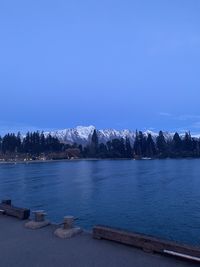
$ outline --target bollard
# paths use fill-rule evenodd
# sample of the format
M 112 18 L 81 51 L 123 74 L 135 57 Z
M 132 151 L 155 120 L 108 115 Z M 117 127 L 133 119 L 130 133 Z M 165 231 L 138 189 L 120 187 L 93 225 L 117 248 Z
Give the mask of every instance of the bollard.
M 35 217 L 35 222 L 44 222 L 45 221 L 45 217 L 47 214 L 43 211 L 45 210 L 39 210 L 37 211 L 33 211 L 33 213 Z
M 79 227 L 74 227 L 74 225 L 75 217 L 71 216 L 65 216 L 64 218 L 64 222 L 62 223 L 63 227 L 61 227 L 55 230 L 54 234 L 58 237 L 64 239 L 72 238 L 73 237 L 81 233 L 82 231 L 83 230 Z
M 73 228 L 74 224 L 74 219 L 76 219 L 72 216 L 66 216 L 64 217 L 64 221 L 63 228 L 65 229 L 69 229 Z
M 34 220 L 30 221 L 25 224 L 25 227 L 31 229 L 39 229 L 43 227 L 47 226 L 51 223 L 49 222 L 51 221 L 45 220 L 45 216 L 48 215 L 43 211 L 45 210 L 39 210 L 31 212 L 34 214 Z

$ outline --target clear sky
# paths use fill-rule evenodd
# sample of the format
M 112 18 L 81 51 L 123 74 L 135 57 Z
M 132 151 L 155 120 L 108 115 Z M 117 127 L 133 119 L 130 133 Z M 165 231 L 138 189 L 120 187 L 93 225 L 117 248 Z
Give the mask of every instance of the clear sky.
M 193 132 L 200 132 L 200 0 L 192 0 L 94 0 L 0 0 L 0 132 L 33 129 L 59 129 L 83 125 L 93 124 L 98 128 L 136 129 L 175 130 L 183 131 L 189 129 Z

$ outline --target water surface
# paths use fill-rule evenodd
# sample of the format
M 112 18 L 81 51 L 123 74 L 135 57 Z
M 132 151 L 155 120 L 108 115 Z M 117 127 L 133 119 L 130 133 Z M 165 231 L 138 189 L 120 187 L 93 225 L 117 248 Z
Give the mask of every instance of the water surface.
M 31 208 L 32 210 L 39 209 L 45 209 L 48 213 L 49 218 L 55 222 L 61 222 L 64 215 L 73 215 L 79 218 L 78 224 L 85 228 L 90 229 L 96 224 L 103 224 L 139 232 L 178 241 L 200 245 L 200 160 L 196 159 L 185 159 L 181 160 L 145 160 L 141 161 L 127 160 L 94 160 L 66 161 L 43 163 L 15 164 L 0 164 L 0 199 L 7 198 L 11 198 L 15 205 Z

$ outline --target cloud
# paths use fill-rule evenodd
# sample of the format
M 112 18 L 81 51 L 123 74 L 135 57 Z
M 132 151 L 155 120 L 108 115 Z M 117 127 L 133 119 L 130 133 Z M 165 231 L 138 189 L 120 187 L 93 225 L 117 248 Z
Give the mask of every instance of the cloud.
M 194 120 L 200 119 L 200 115 L 196 115 L 184 114 L 186 115 L 182 115 L 175 117 L 174 118 L 181 121 Z
M 166 112 L 160 112 L 159 115 L 170 119 L 171 121 L 171 123 L 173 126 L 175 122 L 177 125 L 176 131 L 181 132 L 187 132 L 190 130 L 195 132 L 199 132 L 200 130 L 200 115 L 188 114 L 176 115 Z
M 200 115 L 185 114 L 179 115 L 174 115 L 170 113 L 166 112 L 160 112 L 159 115 L 165 117 L 170 117 L 175 120 L 183 121 L 194 120 L 200 120 Z
M 159 114 L 160 116 L 171 117 L 172 115 L 172 114 L 165 112 L 160 112 Z
M 194 123 L 190 126 L 193 128 L 200 129 L 200 121 L 198 121 Z

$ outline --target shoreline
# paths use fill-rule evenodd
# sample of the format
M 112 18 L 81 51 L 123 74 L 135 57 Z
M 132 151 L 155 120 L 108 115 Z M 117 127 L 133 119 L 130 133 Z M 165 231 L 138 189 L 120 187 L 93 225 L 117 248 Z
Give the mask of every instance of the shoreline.
M 113 159 L 109 158 L 102 159 L 98 158 L 81 158 L 77 159 L 57 159 L 53 160 L 55 159 L 49 160 L 33 160 L 21 161 L 23 160 L 15 161 L 0 161 L 0 165 L 3 164 L 23 164 L 40 163 L 44 163 L 59 162 L 63 162 L 80 161 L 98 161 L 111 160 L 109 161 L 116 160 L 134 160 L 136 159 L 124 158 L 111 158 Z
M 60 239 L 53 234 L 57 227 L 58 226 L 52 225 L 36 230 L 26 229 L 24 225 L 26 221 L 21 221 L 14 218 L 3 215 L 0 215 L 0 244 L 1 248 L 0 253 L 1 261 L 1 265 L 5 267 L 12 267 L 19 266 L 24 267 L 28 266 L 33 267 L 37 266 L 41 267 L 45 266 L 52 267 L 58 266 L 63 267 L 69 266 L 77 267 L 81 267 L 85 266 L 90 267 L 119 267 L 123 266 L 130 267 L 152 267 L 156 266 L 165 267 L 185 267 L 198 266 L 198 263 L 187 261 L 164 255 L 149 253 L 145 253 L 143 250 L 133 247 L 102 239 L 100 240 L 94 239 L 90 233 L 85 232 L 70 239 Z
M 34 163 L 32 164 L 41 163 L 45 163 L 60 162 L 64 162 L 89 161 L 126 161 L 124 160 L 133 161 L 141 161 L 164 160 L 195 160 L 200 159 L 200 158 L 184 157 L 186 158 L 147 158 L 149 159 L 143 158 L 139 159 L 129 158 L 86 158 L 68 159 L 57 159 L 39 160 L 27 160 L 25 161 L 21 160 L 13 161 L 15 160 L 5 161 L 0 161 L 0 165 L 7 164 L 15 164 L 13 165 L 20 164 L 29 164 Z

